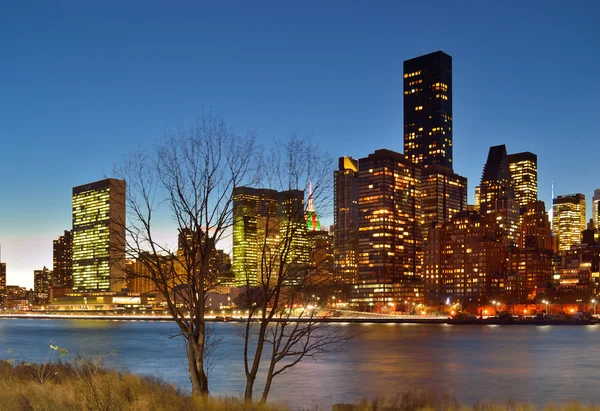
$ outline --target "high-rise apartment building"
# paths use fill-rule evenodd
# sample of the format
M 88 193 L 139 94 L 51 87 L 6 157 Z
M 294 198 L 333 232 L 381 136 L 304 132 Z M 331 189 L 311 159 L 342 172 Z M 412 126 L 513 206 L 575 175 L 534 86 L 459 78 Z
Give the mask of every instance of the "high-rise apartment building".
M 481 214 L 492 218 L 498 224 L 505 244 L 516 244 L 518 239 L 519 231 L 519 206 L 516 200 L 513 187 L 511 183 L 511 176 L 509 168 L 509 162 L 505 145 L 492 146 L 489 151 L 487 160 L 483 170 L 481 181 L 479 188 L 479 208 Z
M 552 228 L 554 235 L 556 247 L 555 251 L 567 251 L 574 245 L 580 244 L 582 232 L 586 229 L 586 203 L 584 194 L 578 193 L 577 194 L 563 195 L 554 198 L 553 203 L 553 221 Z
M 494 286 L 494 280 L 503 277 L 506 261 L 506 249 L 498 239 L 498 228 L 494 221 L 489 216 L 481 215 L 475 211 L 466 211 L 458 214 L 448 221 L 430 230 L 429 239 L 425 247 L 424 268 L 424 276 L 426 299 L 437 304 L 449 297 L 462 299 L 490 295 Z
M 73 238 L 72 231 L 69 230 L 65 230 L 63 235 L 58 237 L 58 239 L 53 241 L 53 255 L 52 288 L 56 289 L 61 288 L 73 288 Z
M 420 280 L 422 253 L 422 242 L 420 174 L 420 167 L 399 153 L 384 149 L 376 151 L 365 158 L 359 159 L 359 220 L 358 259 L 359 277 L 351 295 L 351 304 L 363 309 L 375 309 L 390 304 L 397 304 L 409 297 L 403 294 L 418 287 L 415 283 Z M 422 297 L 420 292 L 416 290 L 414 297 Z
M 522 216 L 521 231 L 519 241 L 520 249 L 533 248 L 553 251 L 553 246 L 552 231 L 548 214 L 545 209 L 545 203 L 542 201 L 532 201 L 527 206 Z
M 598 230 L 600 230 L 600 189 L 595 189 L 593 198 L 592 203 L 592 216 L 595 227 Z
M 422 169 L 421 180 L 422 205 L 423 235 L 425 241 L 427 239 L 428 231 L 438 223 L 450 220 L 450 218 L 458 213 L 467 209 L 467 179 L 455 173 L 450 169 L 446 167 L 435 165 L 430 165 Z
M 334 273 L 336 280 L 346 284 L 355 284 L 358 276 L 358 266 L 357 262 L 358 252 L 358 161 L 349 157 L 340 157 L 338 164 L 338 170 L 334 171 Z
M 73 288 L 74 292 L 100 292 L 119 291 L 126 286 L 125 281 L 125 196 L 126 184 L 124 180 L 110 178 L 73 188 L 72 206 L 73 216 Z
M 404 153 L 407 159 L 417 164 L 426 166 L 436 164 L 453 169 L 452 106 L 452 57 L 440 50 L 432 53 L 404 61 Z
M 537 186 L 537 155 L 530 152 L 522 152 L 509 155 L 508 158 L 511 181 L 516 199 L 522 214 L 530 202 L 537 200 L 538 187 Z

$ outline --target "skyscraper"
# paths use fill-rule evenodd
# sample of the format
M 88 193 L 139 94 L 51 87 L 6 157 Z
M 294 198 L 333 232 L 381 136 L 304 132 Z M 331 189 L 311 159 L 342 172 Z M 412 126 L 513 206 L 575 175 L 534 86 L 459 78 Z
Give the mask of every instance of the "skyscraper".
M 530 202 L 537 200 L 538 187 L 537 186 L 537 155 L 530 152 L 522 152 L 509 155 L 508 157 L 511 180 L 516 200 L 519 205 L 522 214 Z
M 52 288 L 56 289 L 61 288 L 73 288 L 73 236 L 71 230 L 65 230 L 63 235 L 58 237 L 58 239 L 53 241 L 53 260 L 52 283 Z
M 568 251 L 572 245 L 580 244 L 582 232 L 586 229 L 586 203 L 584 194 L 576 193 L 578 194 L 563 195 L 556 197 L 553 201 L 553 222 L 552 229 L 554 234 L 556 246 L 555 251 Z
M 479 187 L 479 206 L 481 215 L 487 215 L 497 222 L 504 240 L 505 244 L 512 244 L 516 243 L 519 233 L 519 207 L 515 197 L 514 190 L 511 182 L 511 178 L 507 153 L 504 145 L 490 147 L 487 160 L 482 173 L 481 183 Z
M 453 172 L 452 131 L 452 57 L 440 51 L 404 61 L 404 153 L 408 159 L 422 166 L 421 181 L 423 224 L 423 235 L 425 240 L 430 228 L 449 219 L 458 212 L 466 210 L 467 204 L 467 179 Z
M 437 164 L 453 169 L 452 106 L 452 57 L 440 50 L 432 53 L 404 61 L 404 153 L 407 159 L 421 165 L 430 165 Z
M 334 171 L 334 274 L 336 279 L 346 284 L 353 284 L 357 281 L 358 270 L 357 259 L 358 255 L 358 161 L 348 157 L 340 157 L 338 164 L 338 170 Z
M 298 190 L 277 191 L 268 189 L 257 189 L 246 187 L 239 187 L 234 190 L 233 207 L 233 269 L 237 285 L 243 285 L 249 283 L 255 286 L 268 271 L 273 274 L 278 271 L 278 262 L 284 260 L 288 267 L 286 272 L 291 282 L 293 280 L 289 268 L 293 266 L 293 270 L 299 275 L 310 263 L 310 246 L 307 234 L 307 223 L 305 219 L 304 198 L 304 191 Z M 268 268 L 264 263 L 268 260 Z
M 600 231 L 600 189 L 595 189 L 593 198 L 592 203 L 592 211 L 593 221 L 596 229 Z
M 421 182 L 423 233 L 424 240 L 426 240 L 429 229 L 435 227 L 436 223 L 440 223 L 450 220 L 450 218 L 458 213 L 467 209 L 467 179 L 453 172 L 449 168 L 437 165 L 431 165 L 423 168 L 421 172 Z
M 73 291 L 78 292 L 100 292 L 119 291 L 125 287 L 125 196 L 126 184 L 124 180 L 110 178 L 73 188 Z
M 420 279 L 422 254 L 421 196 L 420 187 L 420 167 L 409 160 L 404 155 L 389 150 L 381 149 L 359 160 L 359 219 L 358 260 L 359 274 L 358 283 L 354 286 L 351 303 L 362 308 L 372 307 L 376 309 L 387 304 L 396 304 L 407 297 L 394 290 L 409 290 L 417 288 L 402 285 Z M 415 296 L 423 298 L 417 291 Z
M 278 202 L 277 191 L 266 189 L 258 189 L 247 187 L 238 187 L 234 190 L 233 199 L 233 259 L 232 264 L 236 282 L 239 286 L 247 284 L 257 285 L 259 281 L 259 268 L 261 247 L 265 247 L 265 252 L 277 246 L 279 235 L 277 216 L 277 208 Z

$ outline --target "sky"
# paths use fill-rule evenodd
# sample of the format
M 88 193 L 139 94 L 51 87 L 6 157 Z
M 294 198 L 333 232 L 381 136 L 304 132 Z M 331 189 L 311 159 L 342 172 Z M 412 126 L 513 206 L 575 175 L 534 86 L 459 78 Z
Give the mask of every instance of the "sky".
M 149 148 L 170 129 L 190 125 L 204 108 L 219 112 L 240 135 L 253 129 L 264 143 L 293 132 L 309 136 L 334 158 L 346 155 L 361 158 L 381 147 L 403 152 L 403 60 L 441 49 L 453 57 L 454 170 L 468 178 L 471 203 L 490 145 L 506 144 L 509 152 L 531 151 L 538 155 L 539 197 L 549 205 L 551 181 L 555 181 L 557 195 L 581 191 L 590 202 L 594 189 L 600 187 L 599 164 L 600 60 L 600 1 L 455 1 L 310 1 L 179 1 L 125 1 L 33 1 L 5 2 L 0 7 L 0 242 L 9 285 L 33 286 L 33 270 L 52 265 L 52 240 L 71 227 L 71 187 L 106 178 L 125 154 L 139 147 Z

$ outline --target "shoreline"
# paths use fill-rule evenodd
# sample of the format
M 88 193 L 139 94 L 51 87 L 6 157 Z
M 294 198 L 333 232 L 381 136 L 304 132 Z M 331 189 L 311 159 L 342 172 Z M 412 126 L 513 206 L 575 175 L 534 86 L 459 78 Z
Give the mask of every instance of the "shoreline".
M 304 318 L 294 319 L 295 322 L 319 322 L 336 324 L 434 324 L 457 325 L 520 325 L 535 326 L 558 325 L 595 325 L 600 322 L 596 319 L 590 321 L 530 320 L 503 320 L 495 318 L 491 318 L 468 320 L 455 320 L 441 317 L 419 318 L 389 317 L 374 317 L 370 318 L 358 317 L 334 317 L 332 318 Z M 118 321 L 137 321 L 170 322 L 174 321 L 170 316 L 146 315 L 109 315 L 95 314 L 91 315 L 87 314 L 0 314 L 0 319 L 43 319 L 47 320 L 60 319 L 93 320 Z M 209 322 L 245 323 L 247 319 L 240 317 L 236 317 L 225 319 L 212 316 L 204 318 Z M 272 322 L 282 321 L 284 320 L 273 319 Z

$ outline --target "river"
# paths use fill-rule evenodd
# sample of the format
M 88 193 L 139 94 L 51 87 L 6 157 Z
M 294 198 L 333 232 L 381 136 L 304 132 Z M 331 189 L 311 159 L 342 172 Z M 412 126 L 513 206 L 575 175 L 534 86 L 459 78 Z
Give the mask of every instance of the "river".
M 343 352 L 329 355 L 317 363 L 309 360 L 299 364 L 294 371 L 276 379 L 269 400 L 289 405 L 296 409 L 330 409 L 333 403 L 354 402 L 379 395 L 393 396 L 408 390 L 423 389 L 450 393 L 466 404 L 472 404 L 480 400 L 504 401 L 511 399 L 542 405 L 548 402 L 577 400 L 588 403 L 600 402 L 597 379 L 600 374 L 600 325 L 586 326 L 506 326 L 395 324 L 368 324 L 364 325 L 333 325 L 337 327 L 362 327 L 367 331 L 351 341 Z M 42 362 L 48 354 L 50 341 L 69 350 L 69 358 L 82 351 L 89 355 L 99 351 L 108 352 L 109 363 L 123 370 L 155 376 L 189 390 L 184 352 L 180 338 L 169 339 L 178 331 L 173 323 L 165 322 L 85 320 L 0 319 L 0 358 Z M 210 391 L 217 395 L 241 396 L 244 388 L 244 378 L 241 347 L 243 342 L 234 323 L 216 323 L 215 330 L 223 339 L 216 352 L 210 375 Z

